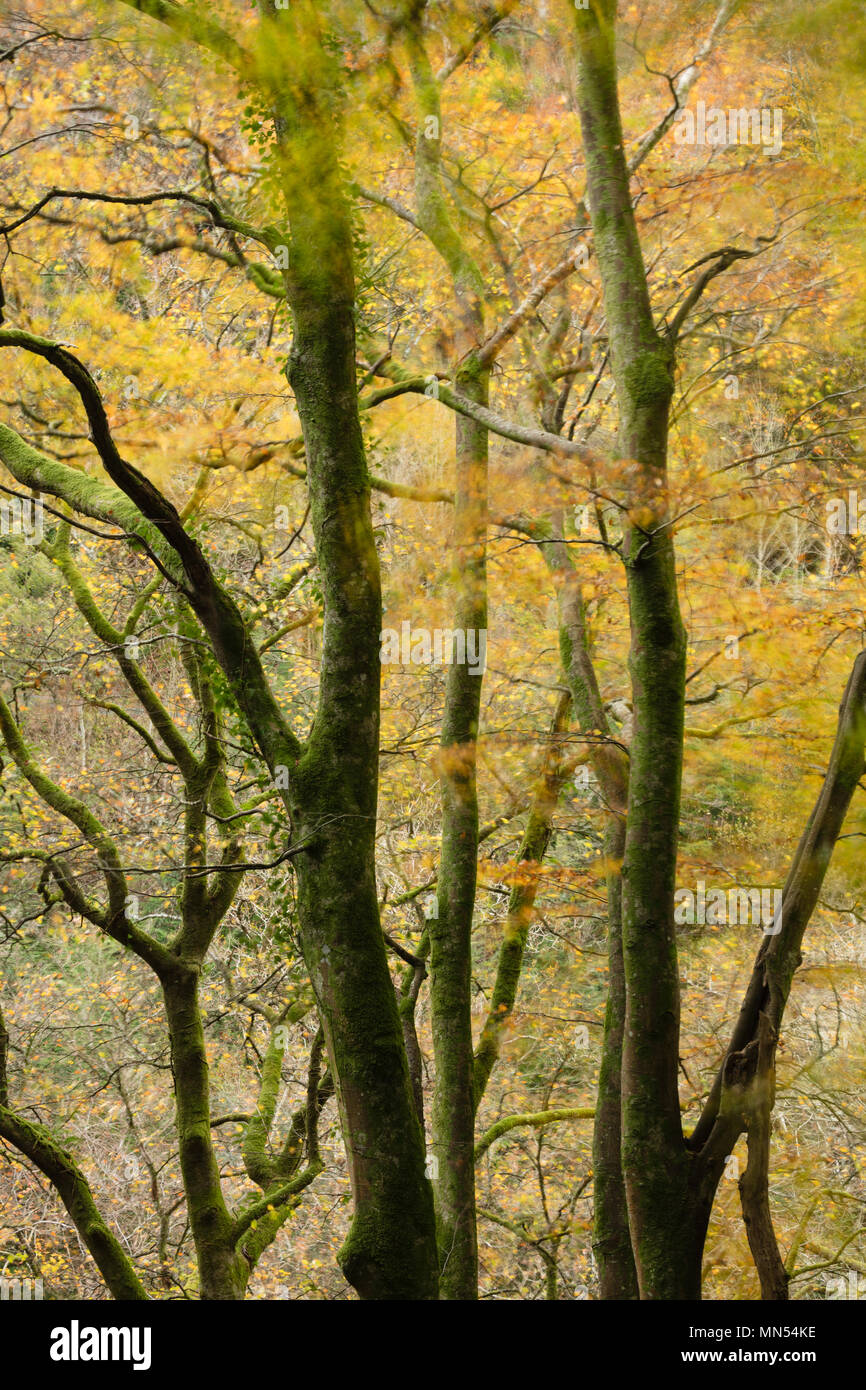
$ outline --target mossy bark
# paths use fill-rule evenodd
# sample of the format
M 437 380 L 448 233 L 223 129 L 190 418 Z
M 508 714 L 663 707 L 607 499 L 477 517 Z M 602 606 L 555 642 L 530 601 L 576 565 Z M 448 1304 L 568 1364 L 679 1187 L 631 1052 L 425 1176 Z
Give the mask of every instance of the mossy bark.
M 620 450 L 633 469 L 624 499 L 626 510 L 624 543 L 632 640 L 629 658 L 634 712 L 634 731 L 630 751 L 628 815 L 622 876 L 622 930 L 625 1003 L 622 1067 L 622 1160 L 631 1237 L 642 1299 L 699 1298 L 701 1254 L 695 1248 L 689 1157 L 682 1133 L 678 1095 L 679 981 L 673 915 L 684 721 L 685 635 L 679 610 L 673 545 L 665 494 L 668 418 L 673 389 L 672 346 L 655 329 L 631 198 L 618 100 L 615 49 L 616 0 L 599 0 L 592 10 L 576 16 L 579 59 L 578 94 L 595 249 L 601 271 L 620 424 Z
M 476 1300 L 478 1271 L 474 1162 L 474 1102 L 471 1018 L 471 937 L 476 889 L 478 844 L 477 751 L 483 672 L 472 672 L 468 662 L 451 666 L 448 676 L 440 748 L 442 820 L 437 916 L 430 924 L 431 1006 L 435 1072 L 432 1118 L 433 1153 L 439 1165 L 434 1184 L 440 1263 L 440 1295 L 447 1299 Z M 407 9 L 406 39 L 416 104 L 415 189 L 418 223 L 448 268 L 456 299 L 455 348 L 459 365 L 454 377 L 457 391 L 483 408 L 489 404 L 489 377 L 476 355 L 484 332 L 484 280 L 454 219 L 442 176 L 440 91 L 426 47 L 423 4 Z M 452 622 L 454 629 L 477 634 L 487 629 L 486 560 L 488 434 L 476 420 L 456 417 L 453 575 L 456 597 Z
M 626 834 L 625 820 L 611 817 L 606 831 L 605 855 L 610 867 L 607 874 L 608 934 L 608 985 L 593 1137 L 593 1248 L 597 1264 L 600 1294 L 603 1300 L 635 1300 L 638 1296 L 638 1281 L 631 1241 L 622 1160 L 622 1064 L 626 998 L 622 943 L 622 920 L 620 864 L 624 853 Z
M 439 1164 L 434 1181 L 440 1263 L 440 1297 L 465 1300 L 477 1299 L 477 1242 L 475 1201 L 473 1047 L 471 1020 L 472 927 L 476 892 L 478 844 L 477 748 L 483 672 L 470 669 L 468 633 L 485 634 L 487 629 L 486 563 L 488 431 L 473 421 L 458 417 L 456 435 L 455 531 L 453 557 L 457 593 L 453 616 L 454 628 L 467 634 L 467 661 L 452 663 L 448 674 L 440 750 L 442 801 L 442 828 L 436 917 L 430 921 L 431 1009 L 436 1076 L 432 1109 L 433 1152 Z M 487 373 L 470 369 L 457 376 L 462 391 L 481 404 L 487 403 Z
M 319 701 L 312 732 L 291 769 L 286 799 L 293 821 L 301 939 L 321 1018 L 340 1112 L 355 1206 L 352 1228 L 340 1256 L 345 1275 L 364 1299 L 434 1299 L 438 1293 L 433 1195 L 425 1175 L 425 1149 L 411 1088 L 399 1015 L 380 922 L 375 867 L 379 739 L 381 594 L 356 385 L 352 231 L 335 141 L 336 78 L 326 47 L 312 41 L 319 25 L 312 6 L 300 4 L 262 28 L 276 45 L 269 79 L 278 144 L 279 171 L 290 228 L 289 267 L 284 278 L 295 332 L 287 372 L 302 423 L 312 521 L 325 610 Z M 301 64 L 297 47 L 302 23 L 306 46 Z
M 288 800 L 297 845 L 298 907 L 304 956 L 311 973 L 335 1081 L 355 1203 L 355 1220 L 340 1259 L 347 1277 L 364 1298 L 434 1298 L 437 1292 L 432 1197 L 424 1172 L 424 1146 L 412 1095 L 395 994 L 387 963 L 379 913 L 374 861 L 378 774 L 381 602 L 379 572 L 371 522 L 368 481 L 355 392 L 353 303 L 347 286 L 337 283 L 328 296 L 296 290 L 292 298 L 295 334 L 288 372 L 304 430 L 313 528 L 326 603 L 319 705 L 313 730 L 292 770 Z
M 198 995 L 198 969 L 178 963 L 176 970 L 160 977 L 170 1036 L 180 1162 L 191 1230 L 196 1250 L 202 1300 L 231 1300 L 242 1299 L 249 1272 L 235 1248 L 232 1219 L 224 1200 L 210 1130 L 209 1073 Z

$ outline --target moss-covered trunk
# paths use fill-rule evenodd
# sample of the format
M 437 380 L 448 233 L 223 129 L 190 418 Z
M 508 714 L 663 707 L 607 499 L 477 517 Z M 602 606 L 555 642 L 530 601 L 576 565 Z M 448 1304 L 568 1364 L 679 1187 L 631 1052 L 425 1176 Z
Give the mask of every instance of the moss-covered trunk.
M 622 902 L 620 866 L 624 855 L 626 832 L 625 821 L 611 816 L 606 832 L 605 855 L 609 865 L 607 875 L 608 935 L 608 984 L 593 1136 L 593 1247 L 598 1270 L 600 1295 L 605 1300 L 632 1300 L 638 1298 L 638 1282 L 630 1235 L 622 1159 L 622 1063 L 626 997 L 622 944 Z
M 673 919 L 684 708 L 685 642 L 679 617 L 670 540 L 655 537 L 639 561 L 635 556 L 644 536 L 633 533 L 629 593 L 633 637 L 629 661 L 632 679 L 634 730 L 631 748 L 628 821 L 623 868 L 622 925 L 626 1001 L 622 1073 L 623 1166 L 631 1230 L 642 1298 L 695 1298 L 700 1296 L 700 1260 L 695 1264 L 689 1200 L 689 1157 L 683 1139 L 679 1106 L 678 1071 L 680 1017 L 678 963 Z
M 453 573 L 457 588 L 452 624 L 465 636 L 466 661 L 454 661 L 448 673 L 440 752 L 442 799 L 442 829 L 436 917 L 430 922 L 432 1027 L 436 1073 L 432 1112 L 433 1152 L 438 1164 L 434 1181 L 440 1261 L 440 1296 L 451 1299 L 477 1299 L 477 1243 L 475 1202 L 473 1048 L 471 1021 L 472 926 L 476 891 L 478 842 L 477 747 L 484 662 L 472 663 L 470 653 L 486 652 L 487 608 L 486 581 L 487 476 L 487 430 L 465 417 L 457 417 L 454 561 Z M 457 376 L 458 388 L 483 405 L 488 401 L 487 373 L 469 368 Z
M 630 750 L 628 814 L 622 873 L 622 931 L 625 1002 L 622 1067 L 622 1159 L 630 1230 L 642 1299 L 694 1298 L 700 1296 L 700 1258 L 695 1259 L 689 1155 L 683 1139 L 678 1096 L 679 988 L 673 916 L 684 719 L 685 635 L 679 612 L 673 545 L 666 496 L 668 414 L 673 390 L 672 345 L 656 332 L 631 199 L 618 100 L 615 49 L 616 0 L 599 0 L 592 10 L 576 14 L 579 61 L 578 94 L 595 249 L 601 271 L 620 424 L 620 451 L 632 470 L 625 487 L 624 543 L 631 629 L 630 668 L 635 727 Z
M 235 1247 L 232 1219 L 223 1197 L 210 1126 L 209 1071 L 198 994 L 199 968 L 179 963 L 175 971 L 161 973 L 162 992 L 170 1036 L 179 1155 L 191 1232 L 196 1250 L 202 1300 L 242 1300 L 249 1272 Z
M 349 297 L 335 292 L 331 299 L 295 294 L 295 335 L 289 374 L 304 429 L 313 524 L 325 596 L 325 621 L 319 710 L 312 733 L 292 774 L 290 796 L 295 842 L 304 847 L 295 860 L 299 883 L 298 906 L 304 955 L 311 973 L 335 1081 L 355 1203 L 354 1223 L 341 1257 L 345 1274 L 364 1298 L 433 1298 L 437 1292 L 432 1196 L 425 1175 L 424 1145 L 412 1095 L 395 994 L 387 963 L 379 914 L 374 862 L 378 772 L 381 601 L 378 564 L 371 524 L 368 483 L 355 394 L 353 305 Z
M 339 155 L 340 72 L 322 32 L 318 7 L 301 0 L 280 11 L 263 2 L 260 59 L 274 114 L 280 183 L 289 227 L 285 284 L 293 321 L 293 343 L 287 371 L 303 429 L 312 522 L 324 598 L 324 631 L 318 707 L 313 728 L 291 770 L 285 799 L 292 815 L 302 947 L 316 994 L 337 1095 L 355 1205 L 353 1224 L 340 1256 L 345 1275 L 364 1299 L 429 1299 L 437 1297 L 437 1263 L 432 1195 L 425 1174 L 424 1143 L 413 1100 L 399 1016 L 379 916 L 375 861 L 379 742 L 381 590 L 369 501 L 369 482 L 357 402 L 353 235 Z
M 452 578 L 456 593 L 452 624 L 465 641 L 465 661 L 454 661 L 448 673 L 441 739 L 442 832 L 436 919 L 430 925 L 431 1003 L 435 1072 L 432 1120 L 433 1151 L 437 1164 L 434 1183 L 440 1262 L 440 1296 L 451 1299 L 477 1299 L 477 1244 L 475 1203 L 473 1055 L 471 1025 L 471 935 L 477 879 L 478 813 L 476 775 L 477 747 L 487 622 L 486 563 L 488 432 L 474 421 L 458 415 L 456 422 L 456 483 Z M 488 373 L 476 356 L 484 335 L 484 279 L 453 216 L 441 165 L 442 114 L 439 84 L 426 47 L 425 4 L 412 4 L 405 9 L 406 38 L 416 106 L 415 185 L 418 224 L 448 268 L 455 295 L 456 388 L 484 407 L 489 401 Z

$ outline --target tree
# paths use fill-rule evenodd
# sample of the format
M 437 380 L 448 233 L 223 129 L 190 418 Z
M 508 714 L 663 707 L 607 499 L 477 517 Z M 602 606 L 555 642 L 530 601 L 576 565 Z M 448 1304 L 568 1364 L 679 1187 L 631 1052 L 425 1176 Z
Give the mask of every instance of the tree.
M 354 299 L 351 244 L 327 94 L 334 91 L 332 65 L 318 35 L 313 9 L 263 15 L 260 41 L 283 61 L 259 63 L 208 21 L 199 26 L 173 6 L 140 7 L 219 55 L 241 78 L 256 74 L 272 113 L 278 153 L 278 175 L 291 225 L 287 234 L 272 226 L 251 236 L 275 255 L 280 247 L 289 252 L 285 280 L 296 329 L 289 373 L 305 435 L 313 525 L 328 617 L 317 717 L 305 745 L 297 739 L 277 706 L 236 605 L 215 578 L 197 543 L 189 538 L 175 509 L 139 472 L 124 463 L 112 439 L 101 398 L 86 368 L 63 349 L 13 335 L 4 344 L 36 350 L 79 390 L 102 462 L 118 493 L 75 498 L 85 515 L 140 524 L 164 555 L 158 563 L 190 601 L 238 700 L 293 821 L 304 951 L 315 987 L 351 1159 L 356 1206 L 355 1223 L 343 1257 L 346 1275 L 366 1297 L 432 1297 L 435 1287 L 430 1190 L 424 1175 L 423 1151 L 378 916 L 372 860 L 377 780 L 379 586 L 354 377 Z M 71 501 L 77 480 L 23 449 L 12 437 L 3 456 L 17 479 Z

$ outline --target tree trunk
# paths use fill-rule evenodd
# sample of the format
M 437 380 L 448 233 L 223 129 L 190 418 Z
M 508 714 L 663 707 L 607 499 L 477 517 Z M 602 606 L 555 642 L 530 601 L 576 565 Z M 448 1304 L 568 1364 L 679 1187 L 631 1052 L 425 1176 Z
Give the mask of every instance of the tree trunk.
M 552 539 L 541 547 L 556 587 L 562 660 L 581 732 L 597 734 L 590 750 L 592 764 L 608 811 L 605 844 L 608 933 L 608 987 L 593 1139 L 594 1250 L 602 1299 L 631 1300 L 638 1298 L 637 1276 L 631 1242 L 622 1165 L 622 1059 L 625 1012 L 625 981 L 622 944 L 622 890 L 621 867 L 625 852 L 629 757 L 614 739 L 600 693 L 588 641 L 579 578 L 562 537 L 560 518 L 553 518 Z
M 242 1300 L 249 1273 L 235 1247 L 231 1218 L 224 1201 L 210 1126 L 209 1071 L 198 997 L 199 969 L 179 963 L 176 972 L 160 976 L 170 1038 L 180 1161 L 191 1231 L 196 1249 L 202 1300 Z
M 429 924 L 431 951 L 431 1008 L 436 1077 L 432 1112 L 433 1150 L 438 1163 L 435 1189 L 440 1262 L 440 1296 L 451 1299 L 477 1299 L 477 1243 L 475 1202 L 473 1046 L 471 1020 L 472 926 L 476 892 L 478 844 L 477 749 L 483 672 L 470 669 L 468 633 L 475 632 L 475 652 L 480 652 L 480 633 L 486 633 L 487 430 L 472 421 L 458 416 L 457 424 L 454 569 L 458 588 L 453 627 L 466 635 L 466 660 L 449 666 L 441 741 L 442 829 L 436 917 Z M 458 375 L 459 389 L 483 405 L 487 400 L 487 373 L 469 371 Z
M 438 1167 L 434 1182 L 440 1263 L 440 1296 L 450 1299 L 476 1300 L 478 1271 L 474 1158 L 474 1102 L 471 1009 L 472 923 L 476 891 L 478 842 L 477 751 L 483 671 L 471 672 L 467 649 L 465 663 L 453 662 L 448 673 L 440 750 L 442 824 L 436 919 L 430 923 L 431 1005 L 435 1074 L 432 1119 L 433 1148 Z M 455 386 L 482 407 L 489 403 L 489 376 L 476 354 L 484 335 L 484 280 L 451 215 L 441 172 L 441 107 L 439 86 L 425 45 L 424 4 L 413 4 L 407 12 L 406 33 L 416 106 L 415 187 L 418 223 L 448 268 L 457 301 Z M 460 415 L 456 421 L 456 478 L 454 520 L 453 577 L 457 593 L 453 623 L 468 644 L 471 631 L 477 644 L 487 628 L 486 560 L 488 435 L 485 427 Z
M 682 1135 L 678 1091 L 679 983 L 673 916 L 684 718 L 685 635 L 679 612 L 673 546 L 665 496 L 668 413 L 673 391 L 672 346 L 656 332 L 632 205 L 618 101 L 615 50 L 616 0 L 601 0 L 591 11 L 576 14 L 579 60 L 579 103 L 595 249 L 601 272 L 619 414 L 620 453 L 630 461 L 624 543 L 632 640 L 629 656 L 635 725 L 630 752 L 628 816 L 622 877 L 622 929 L 625 1000 L 622 1070 L 622 1160 L 631 1235 L 642 1299 L 698 1298 L 701 1274 L 690 1234 L 689 1156 Z
M 284 65 L 272 82 L 283 197 L 292 232 L 285 281 L 295 331 L 288 372 L 303 430 L 312 521 L 326 605 L 318 709 L 313 729 L 290 774 L 287 800 L 294 828 L 301 942 L 320 1011 L 342 1123 L 355 1205 L 354 1221 L 340 1258 L 347 1277 L 364 1299 L 431 1299 L 437 1297 L 437 1264 L 433 1202 L 425 1171 L 424 1145 L 411 1088 L 400 1020 L 380 922 L 375 867 L 380 708 L 381 589 L 369 501 L 369 481 L 358 408 L 352 231 L 337 151 L 332 101 L 337 79 L 324 41 L 310 48 L 320 22 L 314 6 L 302 2 L 263 25 Z
M 295 288 L 291 299 L 296 330 L 288 374 L 304 430 L 313 527 L 325 596 L 325 620 L 319 706 L 314 728 L 291 774 L 289 802 L 297 844 L 298 907 L 305 960 L 311 972 L 335 1081 L 355 1202 L 355 1220 L 340 1257 L 345 1274 L 363 1298 L 435 1298 L 436 1268 L 432 1199 L 425 1173 L 424 1147 L 411 1090 L 395 994 L 387 962 L 375 879 L 375 839 L 378 775 L 381 602 L 379 571 L 369 507 L 369 486 L 357 408 L 353 301 L 348 285 L 337 280 L 326 287 Z

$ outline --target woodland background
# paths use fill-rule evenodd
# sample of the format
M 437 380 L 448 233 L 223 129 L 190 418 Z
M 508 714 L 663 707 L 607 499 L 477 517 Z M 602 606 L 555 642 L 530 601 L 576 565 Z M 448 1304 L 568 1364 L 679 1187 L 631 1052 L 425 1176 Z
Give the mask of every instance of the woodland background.
M 703 55 L 689 103 L 783 110 L 784 148 L 687 146 L 668 130 L 642 161 L 631 186 L 654 302 L 676 309 L 686 268 L 726 243 L 763 248 L 711 285 L 684 333 L 672 416 L 670 485 L 689 670 L 678 884 L 780 886 L 823 774 L 851 658 L 863 642 L 862 535 L 828 533 L 827 503 L 862 487 L 864 389 L 863 84 L 866 24 L 857 4 L 735 6 Z M 480 1039 L 513 893 L 533 881 L 521 982 L 477 1120 L 480 1297 L 593 1299 L 591 1129 L 606 989 L 604 809 L 582 735 L 568 724 L 557 745 L 567 764 L 542 865 L 527 869 L 517 857 L 562 688 L 555 588 L 537 543 L 519 522 L 544 503 L 563 509 L 602 693 L 621 744 L 630 741 L 627 607 L 606 480 L 493 432 L 490 444 L 487 658 L 478 749 L 481 840 L 473 936 L 473 1033 Z M 285 303 L 237 235 L 188 203 L 117 206 L 90 199 L 57 199 L 0 241 L 6 324 L 71 347 L 101 388 L 119 447 L 179 508 L 251 624 L 279 702 L 300 736 L 314 711 L 324 619 L 295 409 L 284 373 L 292 333 Z M 16 1109 L 47 1125 L 78 1161 L 105 1216 L 153 1297 L 197 1296 L 197 1276 L 179 1164 L 168 1046 L 156 982 L 141 962 L 53 895 L 31 851 L 64 853 L 86 888 L 97 880 L 91 851 L 3 752 L 0 810 L 0 990 Z M 257 98 L 217 79 L 209 58 L 117 5 L 49 2 L 7 6 L 0 30 L 0 221 L 8 227 L 52 188 L 128 194 L 185 189 L 255 220 L 273 197 L 268 127 Z M 385 351 L 434 384 L 362 411 L 387 627 L 451 628 L 454 418 L 435 383 L 452 359 L 458 309 L 436 253 L 412 219 L 412 93 L 398 45 L 390 53 L 378 6 L 332 5 L 347 71 L 342 158 L 353 186 L 361 378 Z M 118 643 L 96 637 L 49 548 L 62 541 L 62 509 L 44 514 L 44 544 L 0 536 L 0 660 L 3 694 L 38 764 L 59 788 L 89 805 L 120 849 L 137 922 L 165 941 L 175 927 L 184 878 L 184 786 L 118 667 Z M 858 792 L 833 857 L 788 1008 L 778 1065 L 770 1177 L 774 1221 L 796 1298 L 826 1298 L 828 1279 L 866 1272 L 864 1053 L 864 800 Z M 486 282 L 491 324 L 503 320 L 568 247 L 583 193 L 567 5 L 518 5 L 458 63 L 443 87 L 442 160 L 452 214 Z M 240 1202 L 251 1181 L 245 1163 L 275 1024 L 285 1044 L 264 1147 L 275 1153 L 305 1099 L 319 1024 L 296 933 L 294 869 L 282 858 L 286 819 L 220 673 L 212 677 L 235 804 L 252 808 L 242 823 L 246 868 L 200 976 L 216 1151 L 227 1196 Z M 405 992 L 435 891 L 440 825 L 437 757 L 447 672 L 427 665 L 383 666 L 377 881 L 396 988 Z M 492 371 L 497 415 L 602 444 L 617 433 L 596 259 L 591 255 L 544 302 Z M 130 655 L 185 738 L 197 730 L 195 640 L 146 555 L 97 533 L 70 529 L 68 554 L 108 624 L 118 627 L 151 584 Z M 319 1123 L 322 1165 L 257 1263 L 248 1297 L 342 1299 L 353 1295 L 336 1262 L 352 1209 L 336 1107 L 326 1099 Z M 683 1005 L 680 1096 L 686 1123 L 713 1075 L 758 944 L 759 928 L 696 923 L 678 927 Z M 10 1145 L 0 1141 L 0 1274 L 42 1276 L 47 1297 L 105 1298 L 106 1289 L 50 1183 Z M 620 6 L 620 98 L 629 155 L 670 107 L 671 80 L 688 69 L 715 25 L 717 3 Z M 35 357 L 0 353 L 2 418 L 46 456 L 100 473 L 74 391 Z M 733 1168 L 720 1185 L 704 1257 L 705 1298 L 757 1298 Z M 438 67 L 461 57 L 477 7 L 436 5 L 429 40 Z M 432 1046 L 425 983 L 414 1010 L 429 1108 Z M 242 34 L 250 8 L 223 0 L 207 13 Z M 536 1116 L 489 1139 L 499 1120 Z

